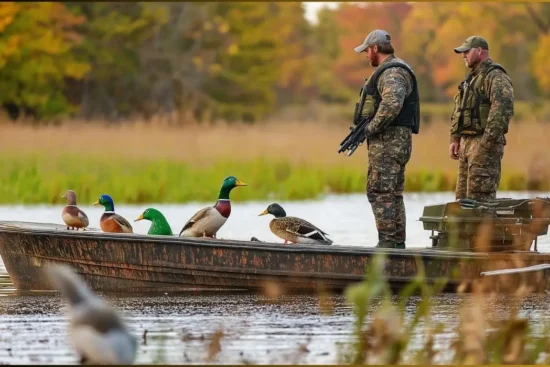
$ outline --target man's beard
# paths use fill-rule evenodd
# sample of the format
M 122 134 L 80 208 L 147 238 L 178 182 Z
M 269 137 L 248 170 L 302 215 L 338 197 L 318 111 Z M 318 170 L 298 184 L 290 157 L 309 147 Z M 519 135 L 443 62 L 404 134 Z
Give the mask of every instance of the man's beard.
M 370 64 L 373 67 L 377 67 L 379 64 L 376 59 L 377 58 L 369 58 Z

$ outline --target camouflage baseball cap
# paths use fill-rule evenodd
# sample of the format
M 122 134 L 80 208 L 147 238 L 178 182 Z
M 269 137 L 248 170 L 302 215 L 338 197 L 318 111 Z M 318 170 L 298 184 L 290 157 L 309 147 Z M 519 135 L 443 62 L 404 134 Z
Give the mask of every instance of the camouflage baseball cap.
M 476 48 L 480 47 L 483 49 L 488 50 L 489 48 L 487 41 L 483 38 L 479 36 L 470 36 L 470 37 L 466 39 L 462 45 L 456 48 L 454 48 L 455 53 L 461 53 L 469 50 L 472 48 Z
M 369 33 L 361 45 L 354 48 L 355 51 L 359 53 L 362 52 L 370 46 L 372 45 L 391 44 L 391 37 L 386 31 L 377 29 Z

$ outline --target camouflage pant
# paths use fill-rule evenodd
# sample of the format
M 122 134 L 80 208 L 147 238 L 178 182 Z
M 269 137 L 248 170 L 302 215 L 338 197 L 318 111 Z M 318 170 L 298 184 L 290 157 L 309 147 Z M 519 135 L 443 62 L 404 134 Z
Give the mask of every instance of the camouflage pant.
M 482 201 L 496 198 L 496 192 L 500 183 L 501 171 L 501 161 L 503 156 L 504 148 L 504 144 L 498 144 L 489 150 L 480 146 L 481 135 L 475 136 L 463 136 L 460 141 L 459 156 L 459 163 L 457 183 L 455 194 L 457 199 L 467 198 Z
M 406 216 L 403 198 L 405 167 L 410 158 L 412 150 L 412 138 L 410 129 L 403 127 L 392 127 L 378 135 L 368 139 L 368 172 L 366 192 L 374 214 L 380 244 L 392 244 L 405 242 L 406 236 Z

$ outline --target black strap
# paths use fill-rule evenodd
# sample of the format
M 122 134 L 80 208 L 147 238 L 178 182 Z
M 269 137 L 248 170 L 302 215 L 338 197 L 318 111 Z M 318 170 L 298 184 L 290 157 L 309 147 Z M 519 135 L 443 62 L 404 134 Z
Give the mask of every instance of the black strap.
M 396 61 L 390 61 L 390 62 L 380 65 L 375 71 L 370 78 L 366 88 L 368 94 L 375 96 L 375 111 L 377 110 L 381 99 L 377 87 L 378 79 L 382 72 L 391 67 L 399 67 L 404 69 L 410 73 L 413 83 L 412 90 L 409 96 L 405 97 L 405 101 L 409 98 L 413 97 L 419 102 L 420 99 L 416 76 L 413 71 L 409 66 L 402 62 Z M 420 105 L 421 104 L 417 103 L 416 124 L 413 128 L 413 133 L 417 134 L 419 132 L 420 114 Z
M 378 95 L 377 85 L 378 79 L 382 72 L 387 69 L 391 67 L 401 67 L 409 72 L 413 80 L 413 90 L 416 86 L 416 78 L 413 71 L 405 64 L 401 62 L 396 61 L 393 61 L 380 65 L 375 71 L 369 80 L 367 87 L 367 91 L 369 95 Z

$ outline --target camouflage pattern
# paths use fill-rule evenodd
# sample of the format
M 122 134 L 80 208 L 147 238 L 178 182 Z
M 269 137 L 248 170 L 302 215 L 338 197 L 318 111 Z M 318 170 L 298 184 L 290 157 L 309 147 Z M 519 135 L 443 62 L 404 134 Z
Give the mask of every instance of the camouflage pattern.
M 398 115 L 405 99 L 412 91 L 413 87 L 413 82 L 409 73 L 404 68 L 394 68 L 392 67 L 385 70 L 378 79 L 377 87 L 382 98 L 376 114 L 372 121 L 367 125 L 366 132 L 368 136 L 378 133 L 386 129 Z M 380 66 L 386 63 L 398 61 L 410 66 L 394 55 L 390 55 Z
M 499 143 L 492 145 L 490 149 L 485 149 L 481 143 L 483 136 L 481 134 L 476 136 L 465 136 L 461 138 L 459 153 L 459 166 L 457 184 L 455 195 L 457 199 L 468 198 L 481 201 L 495 199 L 501 176 L 501 162 L 504 151 L 504 144 Z
M 512 83 L 510 78 L 501 70 L 495 69 L 486 76 L 484 83 L 484 91 L 491 104 L 486 127 L 481 143 L 487 147 L 498 143 L 506 145 L 505 135 L 508 131 L 509 122 L 514 113 L 514 96 Z M 454 99 L 455 103 L 453 112 L 451 118 L 451 128 L 450 133 L 451 137 L 451 141 L 459 141 L 462 134 L 458 130 L 457 111 L 459 107 L 459 93 L 457 93 Z M 471 73 L 473 77 L 479 73 L 484 68 L 493 63 L 493 59 L 489 58 L 483 62 Z
M 514 97 L 513 88 L 510 78 L 502 71 L 497 69 L 490 72 L 487 76 L 484 83 L 484 89 L 491 104 L 486 127 L 482 135 L 465 135 L 458 132 L 454 117 L 458 108 L 459 99 L 455 97 L 455 108 L 451 117 L 452 123 L 450 132 L 451 141 L 459 142 L 459 166 L 457 182 L 455 193 L 456 199 L 467 198 L 478 200 L 494 199 L 500 182 L 501 172 L 501 162 L 506 142 L 505 135 L 508 131 L 509 122 L 514 113 Z M 494 61 L 489 58 L 480 64 L 472 73 L 474 75 Z
M 378 247 L 393 247 L 397 244 L 404 244 L 406 237 L 406 218 L 403 198 L 405 167 L 410 159 L 412 151 L 412 132 L 410 128 L 401 126 L 392 126 L 391 122 L 396 118 L 406 97 L 413 90 L 413 81 L 407 71 L 401 68 L 389 68 L 383 72 L 378 81 L 378 90 L 382 97 L 377 113 L 366 129 L 368 152 L 368 174 L 366 192 L 374 214 L 379 238 Z M 397 61 L 404 62 L 393 55 L 387 58 L 384 62 Z
M 410 158 L 412 150 L 412 133 L 410 128 L 399 126 L 392 126 L 375 137 L 370 137 L 368 143 L 368 161 L 367 196 L 372 208 L 375 219 L 379 237 L 379 245 L 393 247 L 393 243 L 404 243 L 406 239 L 406 219 L 403 195 L 405 176 L 405 167 Z

